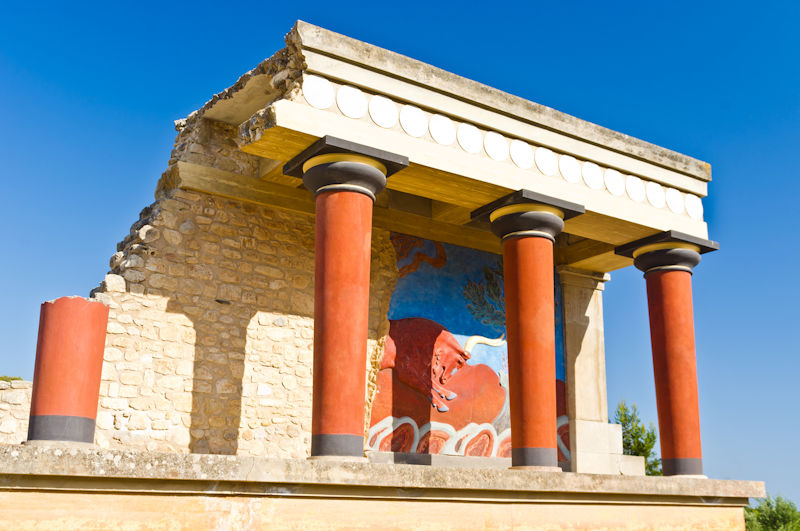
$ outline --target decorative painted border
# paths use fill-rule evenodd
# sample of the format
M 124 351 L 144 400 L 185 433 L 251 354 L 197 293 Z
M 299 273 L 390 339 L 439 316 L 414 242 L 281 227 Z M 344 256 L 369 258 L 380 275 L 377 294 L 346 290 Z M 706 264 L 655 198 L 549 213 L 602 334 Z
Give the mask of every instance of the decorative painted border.
M 428 132 L 433 141 L 444 146 L 458 145 L 465 153 L 482 154 L 498 162 L 509 161 L 524 170 L 536 169 L 545 176 L 560 177 L 572 184 L 586 186 L 595 191 L 604 191 L 616 197 L 626 196 L 634 202 L 647 204 L 658 209 L 667 209 L 677 215 L 687 215 L 694 220 L 703 221 L 703 207 L 701 197 L 631 175 L 624 175 L 615 169 L 602 167 L 591 161 L 579 160 L 569 154 L 557 153 L 543 146 L 533 146 L 519 139 L 508 139 L 496 131 L 483 131 L 471 123 L 457 122 L 444 115 L 427 112 L 413 105 L 397 103 L 385 96 L 366 94 L 358 88 L 347 85 L 335 85 L 325 78 L 305 73 L 303 77 L 302 91 L 306 102 L 313 107 L 322 110 L 331 109 L 335 103 L 342 115 L 352 119 L 360 119 L 367 115 L 379 127 L 391 129 L 399 124 L 402 131 L 413 138 L 423 138 Z
M 471 423 L 459 430 L 455 430 L 451 425 L 432 420 L 419 428 L 412 417 L 405 416 L 400 418 L 389 416 L 374 424 L 370 429 L 367 436 L 367 449 L 379 451 L 383 440 L 394 432 L 399 427 L 404 424 L 408 424 L 415 434 L 411 445 L 412 453 L 417 453 L 418 447 L 421 440 L 429 431 L 438 431 L 449 435 L 449 439 L 445 443 L 439 453 L 445 455 L 465 455 L 465 451 L 472 439 L 484 432 L 492 433 L 492 449 L 489 457 L 497 457 L 501 446 L 510 439 L 511 431 L 507 428 L 499 434 L 492 424 L 485 423 L 483 424 Z M 570 451 L 560 435 L 557 439 L 558 448 L 568 461 L 570 457 Z M 565 414 L 557 418 L 556 431 L 568 424 L 569 420 Z

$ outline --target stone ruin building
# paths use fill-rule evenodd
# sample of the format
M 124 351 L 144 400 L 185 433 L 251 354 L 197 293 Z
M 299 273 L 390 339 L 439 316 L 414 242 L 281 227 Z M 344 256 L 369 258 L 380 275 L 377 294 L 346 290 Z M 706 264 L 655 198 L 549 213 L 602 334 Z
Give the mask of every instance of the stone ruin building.
M 710 165 L 310 24 L 299 21 L 286 37 L 286 46 L 176 125 L 176 143 L 154 195 L 110 258 L 109 272 L 88 299 L 65 298 L 43 304 L 34 383 L 0 387 L 0 499 L 6 507 L 0 521 L 55 528 L 138 523 L 149 528 L 220 528 L 413 527 L 415 522 L 439 528 L 576 526 L 591 527 L 743 529 L 742 506 L 764 492 L 762 483 L 708 479 L 703 476 L 690 277 L 702 254 L 719 248 L 709 237 L 702 204 L 711 175 Z M 647 287 L 664 477 L 645 477 L 642 457 L 623 455 L 620 426 L 608 422 L 602 296 L 610 272 L 632 265 L 644 271 Z

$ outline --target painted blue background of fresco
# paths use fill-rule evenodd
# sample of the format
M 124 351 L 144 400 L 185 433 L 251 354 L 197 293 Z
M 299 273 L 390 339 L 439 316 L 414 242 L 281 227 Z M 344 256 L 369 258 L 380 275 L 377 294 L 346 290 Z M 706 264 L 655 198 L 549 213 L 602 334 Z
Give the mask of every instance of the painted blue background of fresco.
M 462 292 L 468 280 L 479 281 L 483 279 L 483 267 L 502 269 L 501 256 L 490 253 L 448 244 L 441 244 L 445 250 L 447 258 L 443 268 L 436 268 L 424 262 L 416 270 L 399 279 L 392 295 L 388 316 L 391 320 L 413 317 L 423 317 L 437 322 L 453 334 L 463 346 L 470 336 L 479 335 L 494 339 L 505 334 L 505 327 L 486 325 L 475 319 L 467 306 L 468 302 Z M 474 346 L 469 365 L 485 364 L 497 372 L 504 387 L 508 385 L 507 349 L 505 344 L 499 347 L 493 347 L 483 344 Z M 565 380 L 565 367 L 563 337 L 562 299 L 560 285 L 556 275 L 555 290 L 556 355 L 556 379 Z M 409 256 L 398 262 L 398 268 L 411 264 L 416 253 L 421 252 L 433 258 L 437 253 L 434 243 L 423 239 L 423 246 L 415 248 Z

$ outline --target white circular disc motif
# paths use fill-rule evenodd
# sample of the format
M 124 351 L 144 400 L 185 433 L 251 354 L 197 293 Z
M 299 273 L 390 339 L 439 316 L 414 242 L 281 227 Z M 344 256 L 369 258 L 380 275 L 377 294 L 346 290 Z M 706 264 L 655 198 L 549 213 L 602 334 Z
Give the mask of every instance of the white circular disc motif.
M 604 186 L 602 170 L 598 165 L 592 162 L 586 161 L 583 164 L 581 173 L 584 181 L 588 187 L 594 190 L 601 190 Z
M 518 139 L 515 139 L 511 141 L 509 150 L 511 159 L 514 163 L 516 165 L 522 169 L 531 169 L 534 163 L 534 150 L 530 145 Z
M 358 119 L 364 116 L 367 111 L 367 99 L 362 91 L 352 86 L 344 85 L 339 87 L 336 98 L 337 106 L 344 115 L 351 118 Z
M 328 109 L 334 102 L 335 97 L 333 87 L 329 80 L 324 78 L 312 75 L 304 75 L 302 89 L 305 100 L 313 107 L 320 109 Z
M 541 171 L 541 173 L 547 176 L 552 176 L 556 174 L 558 170 L 558 160 L 555 154 L 549 149 L 542 147 L 538 147 L 535 151 L 535 160 L 537 168 Z
M 581 171 L 579 162 L 574 157 L 567 155 L 561 155 L 559 162 L 559 169 L 561 174 L 566 181 L 572 183 L 578 183 L 581 179 Z
M 692 219 L 699 220 L 703 220 L 703 209 L 702 200 L 697 196 L 691 194 L 687 194 L 685 200 L 685 207 L 688 214 Z
M 480 152 L 483 144 L 482 134 L 478 128 L 470 124 L 464 123 L 460 123 L 457 128 L 457 139 L 459 144 L 467 153 L 476 154 Z
M 609 168 L 604 171 L 604 179 L 606 188 L 613 196 L 622 196 L 625 192 L 625 180 L 620 172 L 614 169 Z
M 430 117 L 429 124 L 429 130 L 433 139 L 438 143 L 442 145 L 450 145 L 454 143 L 456 139 L 456 128 L 451 119 L 443 115 L 435 114 Z
M 646 198 L 646 194 L 644 182 L 639 178 L 631 175 L 627 175 L 625 183 L 625 188 L 628 195 L 632 200 L 639 203 L 644 202 Z
M 422 110 L 414 106 L 406 105 L 402 107 L 399 115 L 400 123 L 406 133 L 413 137 L 423 137 L 428 128 L 426 115 Z
M 484 146 L 488 155 L 493 159 L 497 161 L 503 161 L 509 158 L 509 150 L 508 143 L 504 137 L 496 132 L 491 131 L 486 133 L 484 140 Z
M 668 188 L 665 195 L 666 199 L 666 203 L 670 211 L 676 214 L 683 214 L 685 210 L 683 194 L 679 191 L 673 188 Z
M 649 180 L 646 185 L 646 193 L 648 202 L 655 208 L 663 208 L 666 204 L 664 188 L 658 183 Z
M 386 97 L 375 95 L 370 99 L 369 106 L 369 112 L 372 119 L 378 126 L 385 128 L 393 128 L 398 122 L 399 115 L 396 104 Z

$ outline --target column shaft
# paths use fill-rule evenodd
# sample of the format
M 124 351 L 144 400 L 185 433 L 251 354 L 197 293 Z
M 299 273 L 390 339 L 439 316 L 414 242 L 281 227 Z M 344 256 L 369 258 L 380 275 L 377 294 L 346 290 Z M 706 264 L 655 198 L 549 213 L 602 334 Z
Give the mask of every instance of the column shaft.
M 583 214 L 583 206 L 542 195 L 522 188 L 472 212 L 471 219 L 482 220 L 488 218 L 493 233 L 502 239 L 503 252 L 512 449 L 512 468 L 536 467 L 542 470 L 560 472 L 558 465 L 555 330 L 554 242 L 556 237 L 564 228 L 564 220 Z
M 63 297 L 56 300 L 42 304 L 41 310 L 28 433 L 28 440 L 45 440 L 93 443 L 107 325 L 109 309 L 102 302 L 76 297 Z
M 663 471 L 665 475 L 688 474 L 702 474 L 702 463 L 692 298 L 691 272 L 679 270 L 656 270 L 646 274 L 646 279 L 660 436 Z
M 368 324 L 371 235 L 373 200 L 365 194 L 351 191 L 332 191 L 318 194 L 316 200 L 315 314 L 314 345 L 314 383 L 312 429 L 312 455 L 344 455 L 361 456 L 363 451 L 366 355 Z
M 555 383 L 556 379 L 554 300 L 553 244 L 549 239 L 540 237 L 507 238 L 503 243 L 506 313 L 512 442 L 512 465 L 517 466 L 557 466 L 556 403 Z

